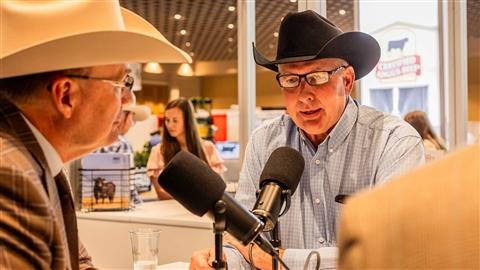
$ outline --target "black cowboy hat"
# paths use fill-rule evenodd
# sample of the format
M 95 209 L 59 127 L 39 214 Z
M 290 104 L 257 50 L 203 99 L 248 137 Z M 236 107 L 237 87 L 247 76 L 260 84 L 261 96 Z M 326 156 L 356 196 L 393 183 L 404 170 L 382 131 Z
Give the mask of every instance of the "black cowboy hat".
M 290 13 L 285 16 L 280 26 L 278 41 L 277 55 L 275 61 L 270 61 L 263 56 L 253 44 L 254 59 L 256 63 L 273 71 L 278 72 L 278 64 L 297 62 L 325 58 L 340 58 L 346 61 L 354 68 L 357 80 L 369 73 L 376 65 L 380 57 L 380 47 L 377 41 L 371 36 L 362 32 L 347 32 L 345 33 L 328 20 L 311 10 L 301 12 Z

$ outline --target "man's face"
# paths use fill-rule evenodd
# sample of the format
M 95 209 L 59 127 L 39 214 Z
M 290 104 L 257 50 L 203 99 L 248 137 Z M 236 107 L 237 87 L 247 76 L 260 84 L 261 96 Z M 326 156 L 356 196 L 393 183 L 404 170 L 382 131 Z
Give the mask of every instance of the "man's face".
M 121 135 L 125 135 L 135 123 L 133 119 L 133 112 L 127 111 L 123 111 L 121 121 L 120 133 Z
M 91 145 L 93 149 L 113 143 L 117 139 L 122 127 L 122 106 L 131 103 L 133 99 L 131 91 L 122 91 L 120 87 L 115 87 L 110 83 L 99 80 L 76 80 L 81 89 L 79 102 L 81 103 L 76 114 L 76 123 L 78 123 L 78 133 L 76 142 L 87 147 Z M 120 81 L 125 77 L 126 73 L 125 65 L 110 65 L 106 66 L 92 67 L 89 72 L 88 76 L 98 78 L 116 81 Z
M 352 74 L 353 70 L 349 70 L 347 75 L 346 69 L 352 69 L 348 67 L 345 69 L 341 69 L 331 74 L 329 81 L 319 86 L 312 86 L 307 83 L 304 77 L 297 88 L 282 88 L 287 111 L 297 126 L 304 131 L 309 139 L 314 143 L 321 142 L 340 119 L 346 105 L 346 98 L 350 94 L 352 78 L 346 78 Z M 302 62 L 285 64 L 279 64 L 279 74 L 297 74 L 301 75 L 316 71 L 331 71 L 336 69 L 341 66 L 347 66 L 346 62 L 340 59 L 328 58 Z M 348 80 L 349 84 L 345 83 Z

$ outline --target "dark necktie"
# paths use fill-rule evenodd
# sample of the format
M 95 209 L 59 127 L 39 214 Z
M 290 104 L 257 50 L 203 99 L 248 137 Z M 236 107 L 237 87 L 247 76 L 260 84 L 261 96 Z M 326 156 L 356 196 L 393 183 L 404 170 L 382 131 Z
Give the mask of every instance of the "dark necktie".
M 67 178 L 62 170 L 56 177 L 55 175 L 55 180 L 61 204 L 62 212 L 64 221 L 70 256 L 71 265 L 73 270 L 79 270 L 79 261 L 78 238 L 77 223 L 74 205 L 70 189 Z

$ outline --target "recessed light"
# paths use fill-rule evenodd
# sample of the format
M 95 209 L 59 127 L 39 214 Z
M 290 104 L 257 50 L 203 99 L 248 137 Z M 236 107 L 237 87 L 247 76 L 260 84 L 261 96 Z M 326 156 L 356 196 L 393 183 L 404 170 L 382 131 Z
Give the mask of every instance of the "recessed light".
M 180 32 L 181 35 L 186 35 L 187 33 L 188 32 L 184 29 L 180 30 Z
M 279 35 L 279 33 L 278 32 L 274 32 L 273 35 L 274 37 L 278 37 Z
M 235 9 L 235 6 L 230 6 L 229 5 L 228 10 L 232 12 L 235 11 L 236 7 Z
M 293 3 L 297 2 L 297 0 L 290 0 L 291 3 Z
M 174 19 L 179 20 L 182 18 L 182 15 L 178 14 L 175 14 L 174 17 Z
M 233 29 L 234 28 L 234 24 L 228 24 L 228 26 L 227 26 L 229 29 Z
M 189 55 L 193 57 L 195 55 L 194 52 L 190 52 Z
M 228 40 L 228 42 L 233 42 L 233 38 L 231 37 L 229 37 Z
M 190 47 L 191 45 L 191 43 L 190 42 L 186 42 L 185 45 L 186 47 Z
M 338 11 L 340 15 L 345 15 L 346 13 L 347 12 L 343 9 L 341 9 Z

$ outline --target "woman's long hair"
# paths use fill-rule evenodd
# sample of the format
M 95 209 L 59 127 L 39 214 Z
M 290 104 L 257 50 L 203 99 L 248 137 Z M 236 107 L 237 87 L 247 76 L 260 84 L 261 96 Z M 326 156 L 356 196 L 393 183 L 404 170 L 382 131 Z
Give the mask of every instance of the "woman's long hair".
M 184 127 L 184 131 L 186 139 L 186 143 L 188 151 L 203 160 L 208 164 L 208 162 L 202 146 L 202 142 L 197 130 L 197 124 L 194 115 L 193 106 L 187 99 L 183 98 L 179 98 L 171 101 L 167 104 L 165 111 L 174 108 L 179 108 L 183 113 Z M 164 159 L 164 163 L 167 164 L 181 149 L 180 145 L 176 138 L 171 136 L 168 131 L 166 127 L 165 120 L 162 124 L 163 129 L 161 149 L 160 149 Z
M 435 144 L 438 150 L 447 150 L 442 140 L 438 137 L 434 131 L 432 126 L 425 112 L 421 111 L 413 111 L 405 114 L 404 120 L 414 127 L 420 135 L 424 140 L 428 140 Z

